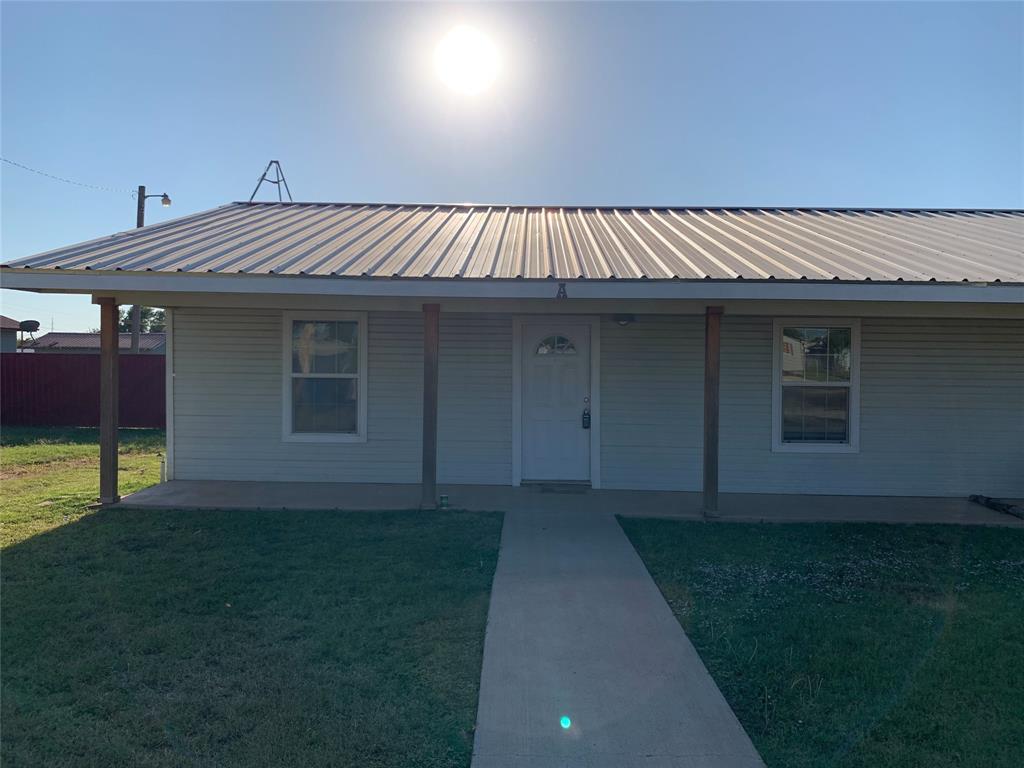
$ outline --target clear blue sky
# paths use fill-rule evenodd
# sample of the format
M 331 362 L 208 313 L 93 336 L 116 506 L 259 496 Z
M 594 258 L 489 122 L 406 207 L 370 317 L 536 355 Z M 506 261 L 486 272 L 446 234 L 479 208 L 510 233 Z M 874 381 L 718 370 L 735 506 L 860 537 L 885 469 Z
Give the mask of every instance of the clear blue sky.
M 487 5 L 168 3 L 2 3 L 2 154 L 9 159 L 87 183 L 171 193 L 172 209 L 150 202 L 147 221 L 154 222 L 246 198 L 268 159 L 280 159 L 297 200 L 517 203 L 1024 207 L 1024 3 L 740 3 Z M 2 166 L 2 248 L 5 261 L 134 226 L 134 201 L 127 195 L 79 188 Z M 498 81 L 484 97 L 466 101 L 442 89 L 431 69 L 431 51 L 445 32 L 459 22 L 471 23 L 493 37 L 504 61 Z M 51 297 L 2 290 L 2 313 L 62 330 L 85 330 L 99 323 L 87 297 Z

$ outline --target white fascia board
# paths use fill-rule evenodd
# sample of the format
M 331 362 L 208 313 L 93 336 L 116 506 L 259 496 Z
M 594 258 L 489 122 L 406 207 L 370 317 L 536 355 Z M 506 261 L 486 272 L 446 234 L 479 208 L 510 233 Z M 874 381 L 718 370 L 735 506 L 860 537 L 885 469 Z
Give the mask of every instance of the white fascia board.
M 13 269 L 0 270 L 0 287 L 45 292 L 76 293 L 129 292 L 166 292 L 272 294 L 372 297 L 555 299 L 561 285 L 565 285 L 566 299 L 688 299 L 711 300 L 739 299 L 983 303 L 1024 303 L 1024 284 L 829 282 L 758 280 L 651 281 L 647 280 L 516 280 L 408 278 L 388 279 L 254 275 L 239 275 Z

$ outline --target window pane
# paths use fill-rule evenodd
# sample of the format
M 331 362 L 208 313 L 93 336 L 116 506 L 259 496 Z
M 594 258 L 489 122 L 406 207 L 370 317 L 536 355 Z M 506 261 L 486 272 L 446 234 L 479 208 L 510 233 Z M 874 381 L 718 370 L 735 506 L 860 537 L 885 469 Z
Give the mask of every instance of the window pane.
M 782 400 L 783 442 L 815 442 L 844 443 L 848 441 L 849 405 L 849 390 L 845 387 L 803 387 L 783 387 Z
M 800 442 L 803 437 L 803 410 L 802 405 L 803 387 L 789 387 L 783 389 L 782 396 L 783 442 Z
M 826 392 L 826 441 L 831 442 L 848 442 L 849 409 L 849 388 L 828 388 Z
M 807 328 L 792 327 L 783 329 L 783 380 L 790 381 L 816 380 L 827 381 L 827 363 L 825 359 L 828 352 L 828 330 L 821 328 Z
M 782 375 L 784 381 L 803 381 L 804 363 L 804 352 L 803 341 L 800 335 L 800 329 L 785 328 L 783 332 L 782 345 Z
M 573 355 L 577 353 L 574 343 L 566 337 L 558 335 L 548 337 L 541 341 L 536 350 L 536 355 L 558 354 Z
M 343 321 L 335 324 L 337 328 L 337 373 L 357 373 L 359 356 L 358 351 L 358 323 L 354 321 Z
M 815 381 L 823 383 L 827 381 L 828 359 L 828 355 L 812 354 L 807 354 L 804 358 L 804 381 Z
M 292 336 L 292 371 L 296 373 L 358 373 L 358 323 L 353 321 L 329 322 L 293 321 Z
M 829 328 L 811 328 L 789 327 L 783 329 L 782 348 L 782 381 L 839 382 L 848 382 L 850 378 L 851 352 L 851 329 L 847 327 Z
M 848 382 L 850 378 L 851 356 L 851 328 L 830 328 L 828 339 L 828 375 L 827 380 L 831 382 Z
M 298 433 L 356 433 L 358 428 L 357 404 L 358 386 L 358 379 L 312 378 L 293 378 L 292 399 L 292 431 Z

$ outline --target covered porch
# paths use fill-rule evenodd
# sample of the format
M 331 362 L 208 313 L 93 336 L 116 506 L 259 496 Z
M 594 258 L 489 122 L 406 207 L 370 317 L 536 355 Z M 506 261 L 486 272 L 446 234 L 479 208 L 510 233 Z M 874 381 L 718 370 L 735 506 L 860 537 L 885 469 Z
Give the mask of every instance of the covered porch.
M 702 493 L 692 492 L 597 489 L 556 483 L 513 486 L 495 485 L 439 485 L 438 492 L 451 508 L 474 511 L 531 512 L 585 511 L 590 513 L 697 520 L 706 519 L 741 522 L 876 522 L 901 524 L 924 523 L 1024 527 L 1024 520 L 991 510 L 958 497 L 841 496 L 782 494 L 720 493 L 718 512 L 709 518 Z M 172 480 L 126 496 L 117 506 L 128 508 L 153 509 L 324 510 L 394 510 L 416 508 L 420 502 L 420 486 L 404 484 Z
M 537 508 L 528 500 L 529 494 L 582 497 L 601 487 L 600 346 L 601 319 L 622 326 L 632 324 L 636 315 L 608 312 L 592 314 L 536 312 L 505 313 L 513 335 L 511 369 L 513 395 L 498 405 L 511 411 L 511 485 L 462 483 L 440 490 L 439 425 L 442 364 L 442 303 L 404 302 L 406 328 L 414 328 L 422 340 L 421 351 L 403 350 L 406 362 L 414 362 L 423 373 L 415 399 L 419 400 L 417 457 L 419 482 L 373 483 L 306 481 L 298 484 L 280 480 L 267 483 L 235 480 L 175 479 L 175 396 L 176 390 L 175 317 L 182 309 L 206 309 L 202 300 L 191 305 L 168 308 L 167 423 L 167 484 L 133 496 L 133 505 L 176 507 L 328 509 L 384 509 L 407 508 L 433 509 L 448 505 L 476 509 L 515 508 L 516 504 Z M 534 450 L 521 435 L 523 374 L 520 368 L 523 330 L 530 318 L 544 318 L 557 323 L 570 323 L 589 330 L 593 351 L 581 362 L 578 384 L 586 395 L 582 400 L 583 474 L 566 482 L 526 481 L 525 458 Z M 700 492 L 676 493 L 695 503 L 698 516 L 716 515 L 719 508 L 719 424 L 722 306 L 693 301 L 687 317 L 703 323 L 700 451 Z M 96 297 L 101 319 L 101 443 L 100 504 L 111 505 L 121 502 L 118 485 L 118 353 L 116 330 L 119 302 L 114 297 Z M 360 433 L 356 443 L 366 442 L 366 400 L 361 400 Z M 483 313 L 460 313 L 461 305 L 449 301 L 454 317 L 484 318 Z M 648 494 L 652 510 L 660 506 L 666 492 L 654 491 Z M 366 329 L 362 326 L 360 368 L 365 369 Z M 228 496 L 223 503 L 203 501 L 204 496 L 217 500 L 227 490 Z M 167 495 L 181 497 L 164 504 L 158 500 Z M 466 503 L 455 505 L 450 498 L 467 498 Z M 554 305 L 543 301 L 538 307 L 544 309 Z M 470 425 L 462 427 L 470 433 L 478 427 Z M 240 411 L 234 420 L 246 418 Z
M 865 414 L 866 449 L 834 453 L 798 453 L 773 447 L 773 319 L 783 308 L 750 302 L 691 302 L 663 307 L 605 301 L 551 314 L 552 302 L 479 305 L 411 299 L 378 311 L 372 301 L 345 300 L 368 318 L 368 432 L 349 444 L 291 442 L 281 433 L 282 389 L 280 380 L 292 307 L 222 309 L 188 296 L 169 310 L 168 485 L 132 498 L 132 505 L 205 508 L 432 509 L 443 503 L 462 509 L 584 508 L 615 513 L 746 520 L 874 520 L 904 522 L 994 522 L 1001 518 L 965 500 L 970 492 L 1002 497 L 1021 495 L 1012 474 L 1020 453 L 997 447 L 1009 425 L 999 414 L 1014 413 L 1013 369 L 995 369 L 985 348 L 1010 330 L 993 317 L 930 319 L 931 309 L 914 308 L 897 318 L 893 307 L 856 306 L 870 351 L 872 406 Z M 581 435 L 582 477 L 559 473 L 550 482 L 523 467 L 537 444 L 522 439 L 524 359 L 534 346 L 521 343 L 536 316 L 547 318 L 535 336 L 551 328 L 590 338 L 590 364 L 581 364 L 592 418 L 581 426 L 575 403 L 570 406 L 573 431 Z M 104 504 L 117 503 L 116 346 L 104 349 L 106 419 L 103 456 Z M 905 350 L 929 344 L 939 335 L 958 353 L 916 360 L 915 372 L 929 371 L 936 386 L 924 392 L 907 387 L 901 366 Z M 995 380 L 1005 374 L 1006 386 L 992 390 L 1008 407 L 986 408 L 965 389 L 953 359 Z M 954 440 L 930 434 L 927 425 L 955 404 Z M 116 302 L 99 297 L 105 326 L 116 318 Z M 233 340 L 245 328 L 252 342 L 239 348 Z
M 119 503 L 117 324 L 119 304 L 167 308 L 167 478 L 174 482 L 150 493 L 174 495 L 188 486 L 218 498 L 218 489 L 275 482 L 234 507 L 514 507 L 543 499 L 626 512 L 651 500 L 648 512 L 766 519 L 783 511 L 825 520 L 833 510 L 849 509 L 844 519 L 888 518 L 917 504 L 922 520 L 947 503 L 932 499 L 1021 496 L 1021 391 L 1024 283 L 1020 274 L 1020 212 L 353 206 L 347 204 L 237 204 L 4 265 L 5 286 L 44 292 L 90 293 L 101 309 L 101 504 Z M 895 497 L 883 513 L 877 497 Z M 971 520 L 966 501 L 952 501 Z

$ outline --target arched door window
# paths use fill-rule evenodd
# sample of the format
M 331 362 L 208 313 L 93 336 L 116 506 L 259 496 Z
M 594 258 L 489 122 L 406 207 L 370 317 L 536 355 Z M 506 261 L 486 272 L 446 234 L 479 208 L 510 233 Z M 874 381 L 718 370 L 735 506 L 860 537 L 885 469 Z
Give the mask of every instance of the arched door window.
M 538 345 L 535 351 L 535 355 L 575 355 L 577 352 L 575 345 L 569 338 L 561 335 L 551 335 L 542 340 Z

